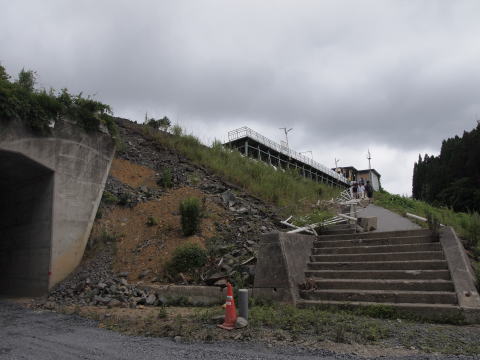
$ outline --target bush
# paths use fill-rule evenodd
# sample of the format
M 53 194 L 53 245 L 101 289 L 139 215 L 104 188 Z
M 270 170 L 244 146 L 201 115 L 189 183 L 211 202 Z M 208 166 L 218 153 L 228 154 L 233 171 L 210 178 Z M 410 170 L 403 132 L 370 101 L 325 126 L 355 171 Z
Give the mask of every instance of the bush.
M 10 79 L 4 68 L 0 65 L 0 122 L 18 121 L 22 122 L 36 133 L 45 135 L 51 133 L 51 127 L 56 121 L 65 117 L 73 120 L 86 131 L 98 131 L 102 123 L 109 129 L 111 137 L 115 137 L 117 131 L 112 114 L 111 108 L 107 105 L 88 97 L 83 97 L 81 93 L 77 95 L 71 95 L 65 88 L 58 92 L 52 89 L 48 91 L 35 89 L 37 75 L 34 71 L 22 69 L 18 76 L 18 80 L 13 82 Z
M 206 250 L 199 245 L 195 243 L 186 243 L 176 248 L 171 259 L 167 264 L 166 268 L 169 273 L 173 275 L 180 273 L 188 273 L 205 265 L 207 261 L 207 254 Z
M 199 198 L 195 198 L 191 197 L 193 198 L 188 198 L 181 202 L 180 207 L 181 221 L 182 231 L 185 236 L 190 236 L 197 232 L 199 228 L 201 216 L 201 210 Z
M 163 170 L 161 178 L 157 181 L 157 184 L 165 188 L 171 188 L 173 185 L 173 178 L 172 174 L 171 169 L 168 168 Z
M 105 204 L 117 204 L 119 201 L 119 199 L 113 194 L 105 190 L 102 196 L 102 200 L 101 201 Z
M 172 134 L 176 136 L 181 136 L 183 134 L 183 130 L 181 126 L 177 124 L 172 127 Z

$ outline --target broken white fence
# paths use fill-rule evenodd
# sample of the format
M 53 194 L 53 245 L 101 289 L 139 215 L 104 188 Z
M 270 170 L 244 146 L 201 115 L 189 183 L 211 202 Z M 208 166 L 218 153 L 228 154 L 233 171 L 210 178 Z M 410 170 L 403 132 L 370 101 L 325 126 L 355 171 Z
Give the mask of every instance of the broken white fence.
M 318 235 L 315 229 L 341 223 L 348 221 L 355 223 L 357 222 L 357 215 L 360 210 L 356 208 L 359 203 L 363 199 L 358 199 L 354 198 L 349 188 L 341 192 L 339 196 L 334 200 L 332 198 L 332 202 L 339 205 L 350 206 L 350 214 L 344 214 L 340 213 L 333 217 L 325 220 L 321 222 L 310 224 L 300 227 L 295 225 L 291 222 L 292 216 L 281 222 L 284 225 L 289 227 L 294 229 L 287 232 L 290 233 L 296 233 L 305 232 L 314 235 Z

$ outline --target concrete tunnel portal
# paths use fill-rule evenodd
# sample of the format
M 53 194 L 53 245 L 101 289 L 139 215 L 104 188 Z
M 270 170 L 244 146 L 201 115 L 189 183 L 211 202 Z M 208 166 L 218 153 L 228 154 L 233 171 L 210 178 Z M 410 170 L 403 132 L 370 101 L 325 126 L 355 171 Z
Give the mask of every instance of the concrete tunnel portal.
M 54 171 L 19 153 L 4 150 L 0 150 L 0 197 L 2 206 L 0 208 L 0 295 L 13 296 L 41 295 L 48 290 L 51 253 L 53 206 Z
M 68 276 L 80 263 L 92 228 L 115 151 L 115 145 L 111 136 L 106 131 L 86 132 L 74 122 L 64 119 L 56 122 L 49 135 L 38 135 L 19 123 L 12 122 L 0 128 L 0 296 L 14 297 L 19 296 L 36 296 L 43 295 Z

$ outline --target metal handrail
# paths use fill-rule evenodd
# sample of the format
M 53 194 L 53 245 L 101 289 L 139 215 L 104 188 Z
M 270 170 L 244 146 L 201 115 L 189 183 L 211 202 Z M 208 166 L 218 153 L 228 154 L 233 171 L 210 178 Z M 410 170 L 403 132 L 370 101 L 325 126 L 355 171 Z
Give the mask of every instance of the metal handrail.
M 253 130 L 245 126 L 228 132 L 228 137 L 229 141 L 232 141 L 247 137 L 249 137 L 285 155 L 307 164 L 320 171 L 346 184 L 350 184 L 348 179 L 325 166 L 285 146 L 283 146 L 273 141 Z

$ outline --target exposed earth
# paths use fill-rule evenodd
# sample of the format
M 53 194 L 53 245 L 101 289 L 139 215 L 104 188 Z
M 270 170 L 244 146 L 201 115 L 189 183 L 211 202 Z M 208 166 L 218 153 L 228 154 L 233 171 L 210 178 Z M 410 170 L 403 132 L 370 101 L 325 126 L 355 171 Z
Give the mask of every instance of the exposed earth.
M 53 290 L 47 300 L 40 304 L 51 308 L 55 304 L 104 305 L 130 307 L 141 305 L 162 305 L 166 299 L 159 299 L 154 293 L 139 289 L 135 285 L 156 284 L 191 284 L 224 286 L 227 278 L 237 286 L 247 286 L 253 283 L 258 242 L 261 234 L 280 229 L 279 217 L 275 208 L 233 186 L 199 166 L 192 164 L 180 154 L 165 147 L 142 132 L 142 127 L 127 120 L 119 119 L 118 124 L 122 140 L 125 144 L 114 159 L 84 259 L 76 271 Z M 165 265 L 170 259 L 175 248 L 188 242 L 198 244 L 209 251 L 209 262 L 193 276 L 188 274 L 173 277 L 165 272 Z M 185 238 L 181 231 L 179 207 L 181 201 L 189 197 L 196 197 L 202 202 L 203 213 L 200 230 L 197 234 Z M 165 181 L 165 173 L 169 178 L 167 187 Z

